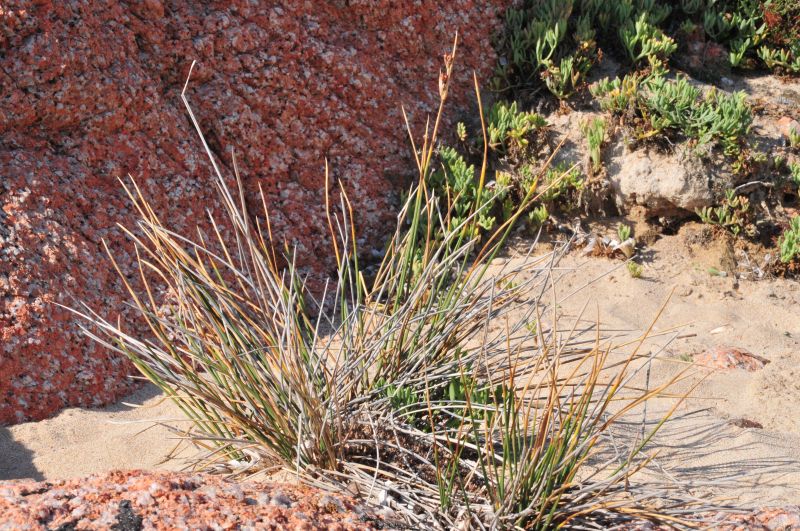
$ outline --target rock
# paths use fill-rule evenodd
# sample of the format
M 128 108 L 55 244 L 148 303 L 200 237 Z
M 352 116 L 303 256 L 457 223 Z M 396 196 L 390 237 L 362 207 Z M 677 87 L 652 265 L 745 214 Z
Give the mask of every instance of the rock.
M 770 361 L 766 359 L 739 348 L 719 346 L 708 350 L 694 356 L 694 362 L 707 368 L 726 370 L 733 369 L 741 369 L 752 372 L 763 368 Z
M 635 206 L 645 206 L 650 216 L 665 215 L 685 215 L 698 209 L 714 204 L 732 184 L 732 176 L 723 172 L 721 165 L 708 165 L 687 146 L 676 147 L 677 153 L 664 155 L 648 149 L 631 150 L 624 147 L 622 143 L 616 143 L 608 163 L 608 174 L 617 205 L 624 212 Z
M 308 487 L 267 483 L 231 483 L 210 475 L 133 471 L 119 471 L 80 479 L 50 483 L 29 481 L 0 481 L 0 530 L 32 529 L 113 529 L 129 531 L 137 529 L 306 529 L 367 530 L 375 528 L 371 522 L 383 523 L 375 514 L 351 498 L 322 492 Z M 290 499 L 290 507 L 261 502 L 269 493 L 278 492 Z M 139 504 L 140 493 L 151 495 L 150 486 L 155 482 L 165 486 L 154 495 L 155 503 Z M 209 497 L 208 492 L 215 492 L 215 496 Z
M 365 249 L 379 247 L 394 218 L 393 198 L 415 173 L 400 106 L 405 105 L 415 133 L 421 135 L 426 115 L 435 111 L 441 55 L 451 49 L 453 34 L 459 29 L 461 40 L 446 119 L 454 122 L 463 110 L 474 106 L 473 69 L 486 81 L 495 63 L 491 39 L 510 0 L 456 0 L 452 2 L 371 0 L 319 2 L 285 1 L 213 3 L 103 0 L 98 3 L 9 0 L 0 10 L 0 309 L 0 425 L 44 418 L 67 406 L 101 406 L 133 390 L 131 363 L 81 336 L 74 316 L 54 303 L 72 306 L 83 300 L 111 322 L 120 317 L 134 336 L 146 330 L 123 304 L 129 298 L 102 247 L 105 240 L 137 290 L 133 250 L 115 224 L 132 225 L 136 216 L 117 179 L 131 174 L 169 227 L 191 236 L 199 223 L 208 231 L 205 212 L 221 213 L 209 166 L 179 97 L 192 60 L 198 61 L 187 93 L 211 148 L 227 175 L 232 175 L 231 150 L 235 150 L 251 208 L 260 210 L 259 185 L 264 189 L 276 238 L 297 247 L 299 266 L 319 280 L 332 269 L 323 204 L 324 160 L 329 159 L 333 182 L 342 181 L 353 203 Z
M 766 531 L 787 531 L 800 529 L 800 507 L 796 505 L 782 508 L 776 507 L 766 507 L 744 514 L 722 514 L 716 519 L 717 523 L 713 528 L 725 531 L 749 531 L 753 530 Z

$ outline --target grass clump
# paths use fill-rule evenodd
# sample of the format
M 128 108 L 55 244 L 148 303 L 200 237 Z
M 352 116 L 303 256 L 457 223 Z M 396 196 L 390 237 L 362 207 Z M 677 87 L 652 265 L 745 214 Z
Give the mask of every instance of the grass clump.
M 230 190 L 207 146 L 225 218 L 211 221 L 214 233 L 190 239 L 168 229 L 134 183 L 125 187 L 140 217 L 136 229 L 127 232 L 136 250 L 144 292 L 134 289 L 120 271 L 139 316 L 149 324 L 153 337 L 130 336 L 122 323 L 109 321 L 86 308 L 79 313 L 92 324 L 85 332 L 106 346 L 130 356 L 140 372 L 166 392 L 194 423 L 186 435 L 209 450 L 201 464 L 241 475 L 284 468 L 306 483 L 331 490 L 354 486 L 369 503 L 387 502 L 413 528 L 551 529 L 555 527 L 612 525 L 636 519 L 678 521 L 684 506 L 662 502 L 673 497 L 673 485 L 630 493 L 636 472 L 650 461 L 643 451 L 654 431 L 635 441 L 613 440 L 611 456 L 600 451 L 614 436 L 612 426 L 675 382 L 644 390 L 628 384 L 637 371 L 638 347 L 625 351 L 601 344 L 599 335 L 588 342 L 576 332 L 580 319 L 570 326 L 546 322 L 547 294 L 554 291 L 552 266 L 560 252 L 492 273 L 490 264 L 522 208 L 482 241 L 473 230 L 492 194 L 483 184 L 486 165 L 484 158 L 475 193 L 459 206 L 459 193 L 439 197 L 427 186 L 437 157 L 437 134 L 453 59 L 446 62 L 439 114 L 414 151 L 420 176 L 409 192 L 383 259 L 369 283 L 359 265 L 352 208 L 342 187 L 338 208 L 325 196 L 336 275 L 321 295 L 310 291 L 288 248 L 280 259 L 266 212 L 261 223 L 249 214 L 241 180 Z M 172 293 L 172 311 L 164 312 L 156 293 Z M 469 166 L 450 156 L 451 171 L 469 174 Z M 187 102 L 187 109 L 202 139 L 202 134 Z
M 154 341 L 130 336 L 116 324 L 88 314 L 99 329 L 94 338 L 127 354 L 145 376 L 162 388 L 195 423 L 187 435 L 209 449 L 204 465 L 239 474 L 282 467 L 314 486 L 339 490 L 354 482 L 373 504 L 386 495 L 413 528 L 453 528 L 465 520 L 488 527 L 544 529 L 602 514 L 603 521 L 657 518 L 645 499 L 632 502 L 625 493 L 633 472 L 647 462 L 640 442 L 587 477 L 584 464 L 593 458 L 614 422 L 664 389 L 622 395 L 629 369 L 605 372 L 609 350 L 597 344 L 587 351 L 582 341 L 559 332 L 556 324 L 528 331 L 527 322 L 540 322 L 546 307 L 528 302 L 518 314 L 521 294 L 548 287 L 549 269 L 540 265 L 503 273 L 504 283 L 486 276 L 487 256 L 470 257 L 477 240 L 461 240 L 460 233 L 441 225 L 443 240 L 437 247 L 423 246 L 429 253 L 415 272 L 413 231 L 397 230 L 373 287 L 366 285 L 354 267 L 356 253 L 344 230 L 340 235 L 338 279 L 333 289 L 334 311 L 313 298 L 292 266 L 281 272 L 266 238 L 254 232 L 238 196 L 220 184 L 239 243 L 218 255 L 200 242 L 190 244 L 162 227 L 137 189 L 128 189 L 143 217 L 139 226 L 145 237 L 135 240 L 145 268 L 154 267 L 178 295 L 176 313 L 164 317 L 152 300 L 131 294 L 141 315 L 155 329 Z M 401 216 L 401 222 L 435 210 L 433 201 L 416 203 L 422 189 L 414 190 Z M 502 333 L 490 333 L 490 322 L 507 322 Z M 622 367 L 630 367 L 637 355 L 633 352 Z M 308 313 L 306 298 L 318 316 Z

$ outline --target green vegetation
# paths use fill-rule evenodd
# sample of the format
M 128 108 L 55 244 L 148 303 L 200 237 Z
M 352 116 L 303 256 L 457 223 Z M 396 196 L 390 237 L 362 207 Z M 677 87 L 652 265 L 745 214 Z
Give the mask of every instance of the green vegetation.
M 551 166 L 548 160 L 542 165 L 531 154 L 541 147 L 548 132 L 548 122 L 538 113 L 521 111 L 517 103 L 498 100 L 491 107 L 485 121 L 486 155 L 482 160 L 475 157 L 475 150 L 484 147 L 483 136 L 470 137 L 463 122 L 456 125 L 456 136 L 461 144 L 455 147 L 440 144 L 433 153 L 431 171 L 427 172 L 424 180 L 427 189 L 438 196 L 436 203 L 439 210 L 447 215 L 451 229 L 460 226 L 467 236 L 491 237 L 492 231 L 523 214 L 528 226 L 534 230 L 541 227 L 547 222 L 552 211 L 570 211 L 578 205 L 586 181 L 577 164 L 570 165 L 563 161 Z M 603 142 L 603 119 L 598 119 L 587 132 L 592 142 Z M 424 219 L 420 224 L 421 236 L 427 234 L 428 228 Z M 496 178 L 487 182 L 486 176 L 493 171 Z
M 753 123 L 753 111 L 744 92 L 729 93 L 715 88 L 702 90 L 687 77 L 670 71 L 672 61 L 683 68 L 693 49 L 707 50 L 719 66 L 720 50 L 728 49 L 730 67 L 741 69 L 771 69 L 781 73 L 795 73 L 800 43 L 800 5 L 782 0 L 679 0 L 523 0 L 506 12 L 506 29 L 498 37 L 499 64 L 492 84 L 499 98 L 489 111 L 486 122 L 489 157 L 488 172 L 498 168 L 483 197 L 485 207 L 476 207 L 478 184 L 483 182 L 477 171 L 476 147 L 484 146 L 480 137 L 470 140 L 461 124 L 456 131 L 461 144 L 456 150 L 440 149 L 440 165 L 429 187 L 453 196 L 454 224 L 460 224 L 475 207 L 477 231 L 485 237 L 522 207 L 529 227 L 536 230 L 561 214 L 607 208 L 608 184 L 603 171 L 603 145 L 622 131 L 630 149 L 645 143 L 658 150 L 682 142 L 707 163 L 724 162 L 733 173 L 758 183 L 771 155 L 775 161 L 784 155 L 780 149 L 768 154 L 748 140 Z M 538 113 L 524 112 L 533 95 L 546 109 L 556 101 L 563 111 L 572 106 L 587 107 L 586 90 L 607 115 L 580 123 L 589 160 L 582 168 L 563 163 L 550 167 L 535 158 L 552 154 L 545 139 L 549 130 L 546 120 Z M 756 236 L 759 226 L 747 197 L 729 193 L 720 204 L 697 211 L 702 221 L 722 227 L 736 235 Z M 586 79 L 605 53 L 614 57 L 621 66 L 621 76 L 588 84 Z M 800 193 L 800 170 L 794 162 L 775 169 L 782 180 L 788 174 Z M 792 130 L 789 139 L 790 148 L 800 145 L 800 134 Z
M 553 94 L 560 98 L 567 98 L 580 88 L 595 58 L 596 48 L 591 21 L 572 17 L 572 2 L 557 0 L 525 1 L 520 9 L 508 9 L 506 16 L 506 30 L 500 34 L 499 48 L 507 60 L 506 65 L 499 67 L 494 88 L 501 90 L 542 81 Z
M 741 145 L 742 138 L 748 133 L 752 123 L 752 114 L 746 100 L 746 95 L 742 92 L 727 94 L 712 89 L 701 96 L 700 91 L 691 87 L 685 78 L 680 78 L 676 81 L 668 81 L 661 77 L 653 77 L 648 84 L 649 94 L 646 104 L 652 114 L 651 124 L 656 131 L 671 129 L 678 130 L 688 137 L 697 140 L 701 146 L 715 141 L 719 142 L 729 156 L 734 156 Z
M 775 70 L 780 70 L 796 74 L 800 72 L 800 43 L 793 43 L 790 48 L 780 49 L 772 49 L 764 45 L 758 49 L 758 55 L 768 68 Z
M 528 213 L 527 218 L 529 224 L 532 228 L 537 229 L 543 226 L 548 219 L 549 213 L 546 205 L 539 205 L 533 209 Z
M 780 255 L 782 263 L 789 263 L 796 259 L 800 258 L 800 216 L 796 216 L 791 219 L 789 227 L 784 232 L 779 241 Z
M 531 134 L 547 126 L 546 120 L 541 116 L 535 113 L 523 112 L 518 111 L 516 101 L 510 104 L 504 101 L 498 101 L 492 107 L 488 116 L 489 148 L 504 154 L 511 149 L 521 150 L 528 146 L 528 138 Z
M 685 35 L 701 35 L 728 48 L 730 65 L 737 68 L 764 67 L 786 73 L 800 73 L 800 5 L 789 0 L 685 0 L 674 2 L 667 0 L 526 0 L 506 13 L 506 30 L 499 35 L 497 46 L 503 59 L 495 75 L 495 88 L 500 91 L 516 90 L 520 87 L 542 85 L 560 100 L 568 98 L 581 88 L 590 70 L 604 52 L 622 54 L 634 65 L 644 65 L 656 69 L 679 48 L 671 35 L 681 32 Z
M 604 119 L 600 118 L 595 118 L 585 122 L 581 126 L 582 131 L 586 138 L 589 151 L 589 155 L 591 162 L 591 171 L 596 175 L 602 168 L 602 158 L 601 149 L 605 140 L 606 130 L 606 124 Z
M 800 148 L 800 132 L 795 128 L 791 128 L 789 132 L 788 140 L 790 148 Z
M 620 38 L 623 46 L 632 62 L 636 64 L 646 60 L 653 64 L 658 60 L 665 60 L 677 50 L 677 46 L 674 40 L 666 35 L 657 27 L 650 23 L 651 16 L 649 12 L 643 11 L 635 21 L 630 19 L 625 22 L 620 29 Z
M 526 211 L 530 226 L 537 227 L 545 219 L 584 205 L 584 209 L 605 208 L 609 184 L 603 178 L 602 146 L 613 135 L 624 133 L 629 148 L 646 143 L 658 150 L 682 142 L 707 163 L 723 162 L 733 173 L 757 183 L 766 181 L 761 175 L 771 157 L 781 157 L 780 149 L 768 154 L 748 140 L 753 124 L 753 111 L 744 92 L 729 93 L 715 88 L 702 90 L 686 76 L 671 72 L 671 62 L 692 72 L 698 67 L 690 61 L 713 61 L 715 76 L 723 75 L 726 56 L 732 69 L 769 69 L 782 74 L 797 74 L 800 56 L 800 4 L 787 0 L 560 0 L 523 0 L 506 12 L 506 29 L 498 36 L 497 47 L 500 57 L 492 87 L 504 100 L 526 102 L 535 96 L 545 108 L 557 100 L 562 110 L 574 106 L 587 108 L 586 90 L 609 116 L 581 123 L 589 158 L 582 175 L 562 167 L 542 170 L 522 157 L 512 161 L 507 186 L 501 209 L 494 208 L 495 216 L 506 218 L 524 194 L 533 175 L 537 177 L 537 200 L 546 206 Z M 747 197 L 729 196 L 718 205 L 697 212 L 703 221 L 726 228 L 735 235 L 759 233 Z M 505 131 L 517 129 L 526 134 L 526 127 L 508 125 L 492 130 L 490 146 L 500 154 L 519 153 L 522 146 L 507 137 Z M 622 68 L 619 77 L 588 84 L 587 79 L 604 54 L 612 56 Z M 787 171 L 800 192 L 800 168 L 788 163 L 776 172 L 783 178 Z M 522 115 L 511 103 L 502 103 L 491 114 Z M 800 144 L 800 133 L 792 131 L 788 142 L 792 149 Z M 496 122 L 510 124 L 510 117 Z M 524 124 L 531 118 L 517 118 Z M 532 127 L 543 127 L 532 120 Z M 694 57 L 701 50 L 703 58 Z
M 628 386 L 640 348 L 616 354 L 617 347 L 600 345 L 599 334 L 593 347 L 557 322 L 546 324 L 547 296 L 555 279 L 550 266 L 526 264 L 495 279 L 486 272 L 528 199 L 483 241 L 477 230 L 488 205 L 494 205 L 503 192 L 485 187 L 486 155 L 479 172 L 452 148 L 436 149 L 439 123 L 448 90 L 445 82 L 434 127 L 414 149 L 419 174 L 404 203 L 384 257 L 368 282 L 359 264 L 352 209 L 344 187 L 338 188 L 339 206 L 325 196 L 336 277 L 323 295 L 311 291 L 296 267 L 295 255 L 273 240 L 267 211 L 262 225 L 247 211 L 242 180 L 230 191 L 208 148 L 229 234 L 191 240 L 167 229 L 135 183 L 124 187 L 140 218 L 136 230 L 127 233 L 134 244 L 146 297 L 118 270 L 139 315 L 153 330 L 152 339 L 130 336 L 124 323 L 108 321 L 87 307 L 76 312 L 91 323 L 84 331 L 100 343 L 127 356 L 186 413 L 194 425 L 184 434 L 209 451 L 200 464 L 227 464 L 234 475 L 281 468 L 309 483 L 336 490 L 355 485 L 371 504 L 386 495 L 409 527 L 458 528 L 464 522 L 491 529 L 547 529 L 586 522 L 622 523 L 634 518 L 679 523 L 682 509 L 664 508 L 661 499 L 674 496 L 672 483 L 631 493 L 635 474 L 651 459 L 642 452 L 663 420 L 633 441 L 614 440 L 615 457 L 602 467 L 595 466 L 615 424 L 670 387 L 681 375 L 658 387 L 643 390 Z M 168 313 L 149 294 L 175 293 Z M 205 141 L 184 94 L 184 103 L 205 146 Z M 547 209 L 540 205 L 530 213 L 543 221 Z M 535 178 L 525 198 L 539 186 Z
M 449 214 L 451 228 L 463 226 L 469 217 L 473 214 L 480 191 L 479 182 L 476 177 L 476 171 L 474 166 L 467 163 L 462 155 L 453 148 L 444 146 L 437 151 L 441 169 L 431 173 L 426 183 L 435 190 L 442 191 L 443 196 L 450 197 Z M 496 221 L 494 216 L 490 214 L 496 201 L 502 200 L 502 193 L 494 196 L 487 195 L 484 204 L 475 221 L 477 226 L 485 230 L 491 230 L 494 226 Z M 422 227 L 424 231 L 427 227 Z
M 591 88 L 592 94 L 599 99 L 602 108 L 616 115 L 629 117 L 636 116 L 640 121 L 637 137 L 644 138 L 659 133 L 673 135 L 680 134 L 697 142 L 699 147 L 715 143 L 719 144 L 727 155 L 733 157 L 740 151 L 743 139 L 750 129 L 753 120 L 752 113 L 743 92 L 728 94 L 712 89 L 704 93 L 690 84 L 686 78 L 680 77 L 675 80 L 667 79 L 661 75 L 642 75 L 633 73 L 622 78 L 603 79 Z M 649 122 L 644 121 L 649 115 Z
M 643 267 L 639 264 L 631 260 L 626 263 L 627 269 L 631 277 L 637 279 L 642 277 L 643 271 Z
M 585 186 L 585 179 L 577 165 L 569 165 L 563 161 L 546 169 L 538 195 L 540 201 L 563 210 L 571 210 L 578 200 L 578 196 Z M 532 166 L 526 165 L 521 168 L 522 189 L 535 189 L 538 182 L 537 174 Z
M 621 243 L 626 241 L 631 238 L 632 234 L 632 230 L 629 226 L 622 223 L 618 223 L 617 231 L 618 241 Z
M 606 111 L 619 115 L 633 111 L 640 105 L 640 98 L 642 95 L 640 92 L 640 86 L 643 80 L 649 80 L 649 76 L 643 77 L 639 75 L 633 74 L 611 80 L 604 78 L 591 86 L 590 91 L 593 96 L 599 100 L 601 108 Z
M 502 222 L 512 219 L 521 206 L 527 209 L 536 190 L 537 175 L 517 178 L 505 171 L 497 171 L 493 182 L 486 184 L 487 164 L 482 164 L 479 170 L 475 165 L 468 162 L 470 140 L 463 122 L 456 125 L 456 133 L 463 146 L 459 148 L 441 145 L 431 154 L 436 163 L 436 170 L 426 171 L 424 179 L 426 187 L 438 196 L 436 207 L 446 214 L 450 230 L 459 227 L 469 237 L 490 232 Z M 491 108 L 487 117 L 486 132 L 488 147 L 496 157 L 522 157 L 530 146 L 530 142 L 547 127 L 547 122 L 539 114 L 519 111 L 516 102 L 497 101 Z M 419 227 L 423 236 L 427 232 L 428 227 L 424 221 Z M 438 238 L 438 234 L 432 234 L 434 239 Z
M 800 194 L 800 162 L 792 162 L 794 163 L 789 163 L 788 167 L 790 172 L 790 177 L 795 186 Z
M 745 227 L 749 221 L 750 213 L 750 202 L 746 196 L 737 196 L 733 190 L 727 190 L 725 200 L 717 207 L 706 207 L 696 211 L 702 222 L 719 226 L 731 231 L 735 235 L 739 235 Z
M 766 27 L 763 40 L 768 42 L 758 48 L 758 56 L 768 68 L 788 74 L 800 74 L 800 5 L 794 0 L 772 0 L 763 4 L 760 12 L 756 11 L 755 16 L 761 16 Z
M 459 140 L 463 143 L 467 140 L 467 134 L 466 125 L 462 122 L 458 122 L 456 128 L 457 136 Z

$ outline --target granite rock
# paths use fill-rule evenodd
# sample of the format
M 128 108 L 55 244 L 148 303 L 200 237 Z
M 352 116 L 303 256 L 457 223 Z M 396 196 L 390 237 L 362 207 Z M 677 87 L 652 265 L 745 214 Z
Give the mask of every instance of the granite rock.
M 325 158 L 330 162 L 333 182 L 342 181 L 356 210 L 363 248 L 379 247 L 393 222 L 397 193 L 413 174 L 413 160 L 399 106 L 404 104 L 416 133 L 421 135 L 426 115 L 435 110 L 441 56 L 450 49 L 456 30 L 461 38 L 448 121 L 474 108 L 472 71 L 487 81 L 495 62 L 491 37 L 509 0 L 383 0 L 252 2 L 243 0 L 202 2 L 9 0 L 0 4 L 0 375 L 0 425 L 44 418 L 67 406 L 101 406 L 132 390 L 131 363 L 80 335 L 75 317 L 56 304 L 71 306 L 83 300 L 109 320 L 122 319 L 134 334 L 144 331 L 125 306 L 125 290 L 102 245 L 106 241 L 125 275 L 137 288 L 133 250 L 115 224 L 132 225 L 136 218 L 117 178 L 133 177 L 167 224 L 179 233 L 192 234 L 208 213 L 220 213 L 210 167 L 179 98 L 191 63 L 197 61 L 187 93 L 209 144 L 227 174 L 232 174 L 231 153 L 234 149 L 251 207 L 261 207 L 256 192 L 263 187 L 276 237 L 297 248 L 300 267 L 324 277 L 332 270 L 323 207 Z

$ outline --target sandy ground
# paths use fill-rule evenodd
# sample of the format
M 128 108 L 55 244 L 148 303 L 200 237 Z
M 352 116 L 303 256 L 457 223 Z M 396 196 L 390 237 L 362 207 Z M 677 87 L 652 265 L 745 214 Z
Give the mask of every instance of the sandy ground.
M 558 305 L 567 322 L 577 317 L 589 299 L 585 317 L 594 320 L 598 314 L 604 330 L 617 337 L 616 344 L 635 338 L 650 326 L 663 306 L 665 310 L 652 329 L 655 337 L 647 342 L 643 353 L 654 353 L 649 380 L 645 381 L 644 370 L 635 383 L 652 387 L 685 370 L 688 378 L 675 390 L 682 393 L 697 385 L 653 441 L 652 448 L 659 451 L 650 475 L 666 479 L 675 478 L 677 487 L 697 495 L 713 494 L 727 498 L 735 505 L 790 504 L 800 500 L 800 282 L 782 279 L 737 282 L 731 274 L 723 278 L 716 273 L 731 268 L 731 250 L 721 241 L 702 238 L 703 226 L 693 223 L 685 225 L 676 236 L 663 236 L 643 252 L 644 273 L 639 280 L 631 277 L 621 260 L 581 257 L 579 252 L 570 253 L 559 265 L 566 271 L 560 283 Z M 764 368 L 754 372 L 706 370 L 691 362 L 692 356 L 718 346 L 739 347 L 770 361 Z M 642 417 L 650 427 L 674 404 L 674 400 L 651 401 L 647 415 Z M 743 419 L 760 424 L 763 428 L 741 428 L 736 425 Z M 639 434 L 642 425 L 635 423 L 627 427 L 632 436 Z M 576 295 L 561 299 L 587 283 Z M 508 260 L 518 260 L 511 251 Z
M 723 345 L 744 348 L 771 361 L 766 367 L 753 373 L 740 370 L 709 372 L 691 366 L 693 383 L 702 380 L 653 442 L 660 452 L 650 473 L 676 481 L 676 487 L 698 495 L 710 493 L 727 497 L 735 504 L 790 504 L 800 499 L 800 283 L 779 279 L 736 282 L 732 276 L 722 277 L 709 273 L 709 268 L 724 270 L 729 264 L 729 248 L 697 237 L 700 225 L 688 224 L 677 235 L 661 237 L 643 252 L 644 273 L 641 279 L 632 278 L 619 260 L 583 257 L 575 251 L 562 262 L 561 294 L 568 293 L 594 279 L 586 289 L 558 303 L 565 316 L 575 316 L 589 298 L 592 318 L 598 313 L 605 328 L 631 337 L 648 326 L 672 293 L 655 333 L 681 328 L 655 338 L 647 347 L 658 352 L 647 385 L 655 385 L 690 365 L 691 356 L 712 347 Z M 181 413 L 150 386 L 124 401 L 141 407 L 131 407 L 121 404 L 102 410 L 69 409 L 48 420 L 0 429 L 0 479 L 31 477 L 38 479 L 72 478 L 119 468 L 180 469 L 191 451 L 184 449 L 179 459 L 170 458 L 178 441 L 170 431 L 149 421 L 179 419 Z M 670 406 L 671 401 L 653 403 L 644 421 L 652 425 Z M 742 418 L 760 424 L 762 428 L 739 428 L 731 422 Z M 519 260 L 515 246 L 499 262 Z M 627 429 L 634 434 L 641 426 L 633 422 Z
M 21 424 L 6 428 L 0 427 L 0 479 L 31 478 L 41 480 L 72 479 L 93 473 L 119 469 L 177 470 L 185 466 L 185 458 L 192 453 L 184 444 L 174 452 L 180 441 L 168 428 L 153 422 L 162 421 L 180 425 L 183 416 L 179 409 L 163 397 L 155 386 L 149 385 L 117 404 L 100 410 L 73 408 L 65 410 L 55 417 L 41 421 Z

